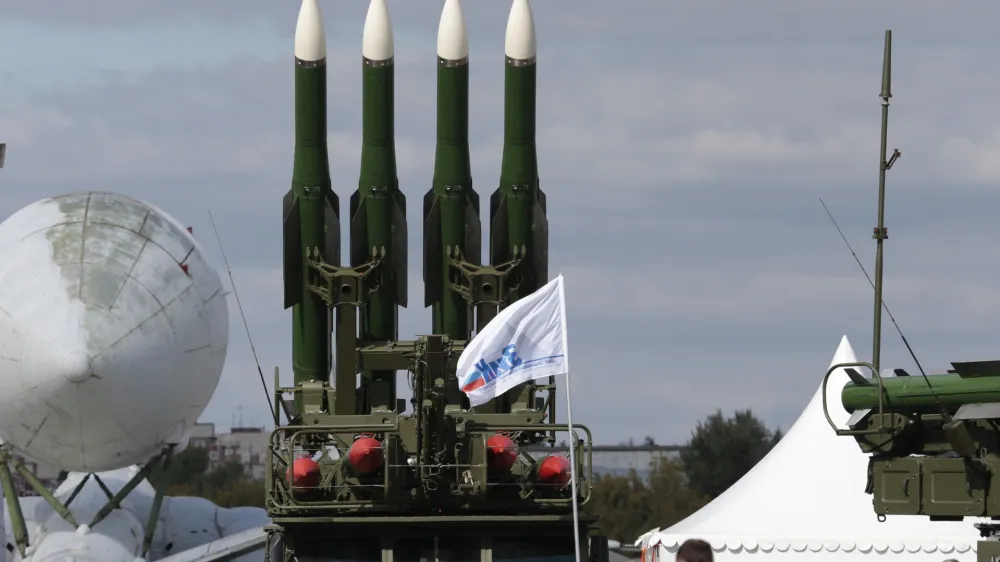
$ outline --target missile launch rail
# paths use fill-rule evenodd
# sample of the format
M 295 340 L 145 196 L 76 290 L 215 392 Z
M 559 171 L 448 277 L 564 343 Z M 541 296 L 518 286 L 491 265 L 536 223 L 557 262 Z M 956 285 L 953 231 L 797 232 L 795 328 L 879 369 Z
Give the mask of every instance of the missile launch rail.
M 992 520 L 974 524 L 984 539 L 977 543 L 978 562 L 1000 562 L 1000 473 L 1000 361 L 954 362 L 948 373 L 927 375 L 913 355 L 921 376 L 914 376 L 902 369 L 894 369 L 894 377 L 883 377 L 880 371 L 881 312 L 885 305 L 882 300 L 882 243 L 888 236 L 884 225 L 885 173 L 899 156 L 898 150 L 886 160 L 887 117 L 890 93 L 891 61 L 891 31 L 886 31 L 882 83 L 882 129 L 878 225 L 873 233 L 878 245 L 876 256 L 873 348 L 872 361 L 837 364 L 830 367 L 823 380 L 823 406 L 828 423 L 839 436 L 853 437 L 863 452 L 870 455 L 866 493 L 872 494 L 875 514 L 881 522 L 889 515 L 921 515 L 936 521 L 962 521 L 965 517 L 988 518 Z M 843 368 L 850 380 L 841 391 L 841 404 L 850 415 L 846 428 L 839 428 L 830 415 L 826 391 L 831 374 Z M 870 370 L 870 378 L 862 375 L 858 368 Z
M 283 202 L 285 308 L 293 308 L 293 385 L 283 386 L 275 369 L 273 430 L 265 473 L 265 506 L 272 519 L 265 552 L 268 562 L 319 560 L 385 561 L 426 560 L 481 561 L 574 560 L 578 549 L 589 562 L 606 562 L 609 542 L 598 532 L 596 517 L 573 514 L 590 499 L 592 437 L 586 426 L 556 423 L 555 379 L 525 383 L 475 408 L 460 387 L 457 363 L 475 328 L 479 332 L 506 306 L 543 286 L 547 282 L 548 234 L 545 193 L 539 188 L 535 142 L 535 36 L 529 0 L 513 0 L 506 41 L 505 140 L 500 185 L 490 200 L 490 263 L 481 263 L 479 197 L 471 185 L 468 138 L 468 39 L 460 0 L 444 1 L 438 39 L 438 134 L 433 183 L 423 200 L 423 264 L 425 305 L 433 310 L 431 334 L 399 342 L 397 310 L 407 305 L 407 205 L 395 172 L 393 46 L 391 24 L 385 0 L 370 0 L 362 48 L 363 132 L 360 180 L 349 204 L 350 265 L 342 264 L 339 201 L 331 186 L 326 143 L 326 57 L 322 17 L 316 0 L 303 0 L 295 37 L 295 161 L 291 188 Z M 555 445 L 560 432 L 572 448 L 576 466 L 559 453 L 532 459 L 526 446 Z M 396 396 L 396 375 L 403 371 L 413 394 L 409 404 Z

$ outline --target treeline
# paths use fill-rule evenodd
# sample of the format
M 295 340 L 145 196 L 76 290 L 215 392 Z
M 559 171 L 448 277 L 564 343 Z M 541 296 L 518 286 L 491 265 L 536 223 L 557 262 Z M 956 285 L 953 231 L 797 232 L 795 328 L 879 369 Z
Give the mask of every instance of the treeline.
M 652 461 L 648 475 L 642 476 L 634 469 L 626 475 L 604 475 L 596 479 L 592 489 L 592 498 L 584 508 L 586 512 L 600 516 L 602 531 L 611 539 L 630 544 L 641 534 L 655 527 L 666 528 L 695 512 L 734 484 L 765 456 L 782 437 L 781 429 L 771 430 L 748 409 L 727 418 L 718 411 L 697 425 L 678 458 L 659 458 Z M 652 445 L 654 441 L 647 437 L 646 443 Z
M 206 498 L 223 507 L 251 506 L 264 507 L 265 490 L 263 481 L 253 479 L 252 475 L 247 474 L 242 464 L 235 461 L 228 461 L 210 470 L 210 462 L 208 450 L 198 447 L 188 447 L 174 455 L 168 469 L 161 474 L 154 474 L 148 479 L 155 488 L 163 487 L 165 495 L 178 496 L 194 496 Z
M 782 437 L 781 430 L 770 430 L 747 409 L 727 418 L 718 412 L 699 422 L 678 458 L 659 458 L 652 461 L 648 475 L 640 475 L 635 469 L 624 475 L 600 475 L 594 481 L 591 499 L 584 508 L 585 512 L 600 515 L 603 530 L 609 538 L 629 544 L 642 533 L 656 527 L 668 527 L 693 513 L 726 490 L 754 466 Z M 264 507 L 264 483 L 247 474 L 239 462 L 229 462 L 210 470 L 208 452 L 203 448 L 189 447 L 175 455 L 166 474 L 149 478 L 154 486 L 164 486 L 167 495 L 204 497 L 223 507 L 248 506 Z M 645 444 L 656 444 L 648 436 Z

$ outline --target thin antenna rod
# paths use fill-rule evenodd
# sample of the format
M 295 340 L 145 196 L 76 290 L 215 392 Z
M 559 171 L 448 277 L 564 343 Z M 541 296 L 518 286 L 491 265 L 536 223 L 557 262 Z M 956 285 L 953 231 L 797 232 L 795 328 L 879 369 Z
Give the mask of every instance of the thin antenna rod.
M 245 328 L 249 343 L 264 391 L 269 411 L 276 420 L 277 416 L 271 404 L 271 397 L 267 388 L 266 384 L 247 323 L 238 294 L 233 276 L 229 265 L 219 233 L 210 210 L 208 212 L 220 249 L 231 283 L 240 314 Z M 240 414 L 242 423 L 242 405 L 239 406 Z
M 882 113 L 878 212 L 878 224 L 874 230 L 873 237 L 876 241 L 876 249 L 874 312 L 872 364 L 877 374 L 880 372 L 881 319 L 883 284 L 883 241 L 888 238 L 887 231 L 884 225 L 885 201 L 885 174 L 900 155 L 899 151 L 895 150 L 890 160 L 886 160 L 889 98 L 891 98 L 891 30 L 886 30 L 885 37 L 881 99 Z
M 945 411 L 933 387 L 929 381 L 926 372 L 917 358 L 913 349 L 902 331 L 900 326 L 883 300 L 881 304 L 900 336 L 904 344 L 915 363 L 937 404 Z M 819 197 L 821 204 L 863 273 L 870 284 L 874 289 L 874 283 L 848 240 L 839 226 L 839 225 L 821 197 Z

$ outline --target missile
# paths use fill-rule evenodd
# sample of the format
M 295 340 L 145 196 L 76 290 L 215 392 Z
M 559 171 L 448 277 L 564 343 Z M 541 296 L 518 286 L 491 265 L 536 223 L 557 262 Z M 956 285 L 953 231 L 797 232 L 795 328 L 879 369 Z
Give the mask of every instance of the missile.
M 468 116 L 469 112 L 469 55 L 468 34 L 460 0 L 446 0 L 441 14 L 437 43 L 437 138 L 433 184 L 424 197 L 424 254 L 423 275 L 425 286 L 425 306 L 432 306 L 433 332 L 461 340 L 469 339 L 472 326 L 472 310 L 460 294 L 451 289 L 451 284 L 459 282 L 450 262 L 455 259 L 463 259 L 475 264 L 481 263 L 481 230 L 478 193 L 474 192 L 470 165 Z
M 953 414 L 962 407 L 968 405 L 991 405 L 1000 403 L 1000 361 L 985 361 L 981 362 L 953 363 L 954 371 L 948 374 L 933 374 L 926 377 L 908 376 L 905 371 L 895 370 L 899 376 L 882 379 L 882 408 L 885 413 L 916 414 L 940 414 L 943 410 Z M 867 409 L 877 413 L 879 408 L 879 388 L 875 381 L 863 377 L 857 370 L 848 369 L 853 382 L 846 384 L 842 391 L 841 401 L 845 411 L 852 412 Z
M 82 192 L 41 200 L 17 211 L 0 224 L 0 245 L 5 253 L 0 265 L 0 438 L 22 456 L 43 464 L 75 471 L 103 471 L 148 461 L 169 444 L 181 444 L 217 388 L 226 355 L 229 333 L 228 310 L 219 272 L 208 262 L 206 252 L 185 227 L 163 211 L 147 203 L 112 193 Z
M 308 257 L 318 251 L 327 264 L 340 264 L 339 200 L 331 187 L 327 145 L 326 74 L 326 43 L 321 11 L 316 0 L 302 0 L 294 38 L 295 78 L 295 146 L 291 188 L 283 198 L 283 267 L 285 308 L 293 308 L 293 370 L 295 383 L 327 380 L 330 374 L 331 360 L 331 321 L 327 306 L 320 296 L 305 287 L 315 279 L 308 266 Z M 300 398 L 296 398 L 296 411 L 300 410 Z
M 514 0 L 507 24 L 505 44 L 506 64 L 505 75 L 504 140 L 500 184 L 491 197 L 491 263 L 498 265 L 515 258 L 521 258 L 521 262 L 509 283 L 512 288 L 510 303 L 535 291 L 547 282 L 548 228 L 546 214 L 546 198 L 539 185 L 535 138 L 536 122 L 536 43 L 533 17 L 528 0 Z
M 490 260 L 495 267 L 515 259 L 520 261 L 508 277 L 507 284 L 510 289 L 508 304 L 534 292 L 547 282 L 548 266 L 548 226 L 546 212 L 546 197 L 539 185 L 535 133 L 536 129 L 536 39 L 532 11 L 528 0 L 513 0 L 507 24 L 505 42 L 505 61 L 504 141 L 499 188 L 490 197 Z M 501 398 L 508 403 L 527 408 L 526 385 L 520 385 Z M 493 317 L 480 311 L 479 330 Z M 510 408 L 499 406 L 504 412 Z
M 365 342 L 381 342 L 397 340 L 398 334 L 398 307 L 407 305 L 407 248 L 406 201 L 398 185 L 394 138 L 394 46 L 392 24 L 385 0 L 371 0 L 366 18 L 362 42 L 363 118 L 363 138 L 359 184 L 350 201 L 351 264 L 356 267 L 379 259 L 379 263 L 369 278 L 374 280 L 374 289 L 361 312 L 360 323 L 361 340 Z M 362 372 L 361 411 L 366 413 L 372 407 L 395 407 L 395 371 L 390 371 Z

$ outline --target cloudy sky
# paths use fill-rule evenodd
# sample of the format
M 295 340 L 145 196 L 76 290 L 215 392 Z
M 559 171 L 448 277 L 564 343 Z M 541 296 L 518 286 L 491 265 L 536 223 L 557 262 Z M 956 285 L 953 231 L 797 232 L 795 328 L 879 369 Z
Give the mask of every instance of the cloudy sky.
M 884 29 L 894 29 L 894 74 L 889 143 L 904 155 L 888 176 L 886 299 L 925 367 L 938 371 L 952 361 L 1000 357 L 1000 222 L 1000 84 L 993 61 L 1000 60 L 995 2 L 963 2 L 961 12 L 931 1 L 809 3 L 798 1 L 535 0 L 539 53 L 539 152 L 541 181 L 549 199 L 552 272 L 567 276 L 575 422 L 587 423 L 603 444 L 651 435 L 660 443 L 683 443 L 696 421 L 717 409 L 751 408 L 772 425 L 788 429 L 816 388 L 843 333 L 848 335 L 861 358 L 870 357 L 872 291 L 818 201 L 823 197 L 869 271 L 873 270 L 878 154 L 880 65 Z M 147 199 L 189 224 L 222 266 L 207 211 L 215 215 L 265 374 L 278 364 L 290 382 L 290 315 L 281 305 L 280 198 L 289 187 L 292 157 L 292 38 L 298 3 L 257 0 L 1 0 L 0 14 L 0 140 L 9 144 L 6 168 L 0 173 L 0 217 L 42 197 L 80 190 L 109 190 Z M 441 0 L 391 0 L 396 33 L 397 148 L 401 186 L 410 202 L 411 307 L 401 312 L 402 338 L 429 331 L 430 313 L 422 305 L 419 201 L 430 185 L 434 150 L 435 38 Z M 360 48 L 366 0 L 324 0 L 329 50 L 330 161 L 343 207 L 357 184 L 360 148 Z M 484 201 L 497 185 L 502 141 L 503 36 L 509 2 L 466 2 L 472 53 L 471 143 L 475 184 Z M 228 427 L 242 412 L 243 424 L 266 425 L 267 407 L 237 308 L 231 298 L 231 340 L 227 368 L 204 419 Z M 888 322 L 883 364 L 917 370 Z

